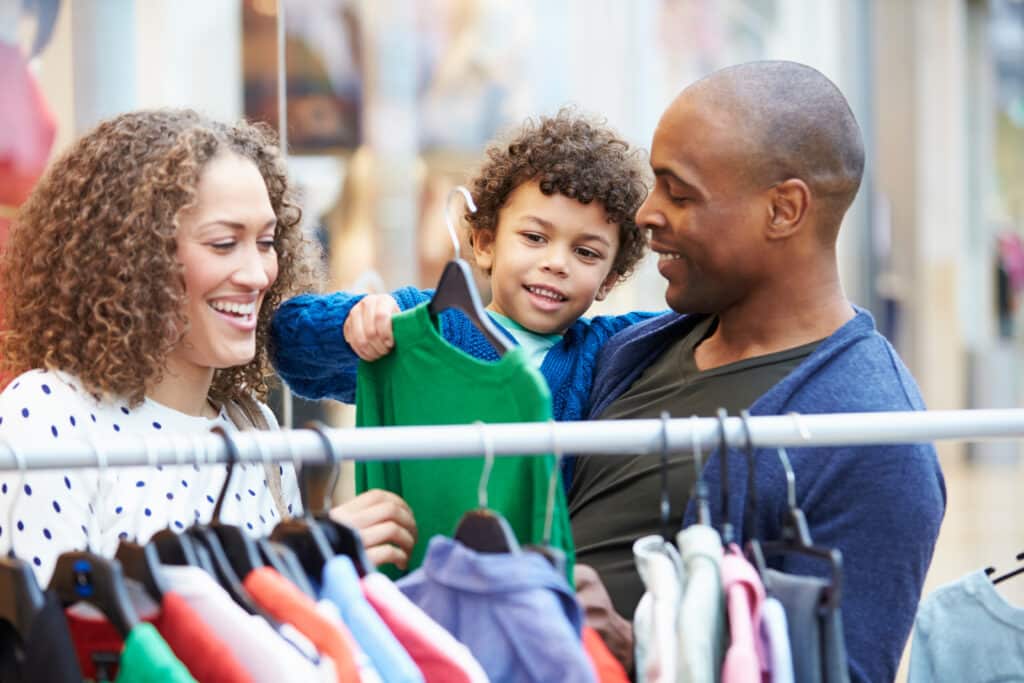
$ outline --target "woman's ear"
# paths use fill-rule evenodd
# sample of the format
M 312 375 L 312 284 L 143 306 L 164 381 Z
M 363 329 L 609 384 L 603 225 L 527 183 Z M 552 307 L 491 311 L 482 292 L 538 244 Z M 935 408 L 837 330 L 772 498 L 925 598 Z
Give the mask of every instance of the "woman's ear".
M 800 229 L 809 207 L 811 194 L 809 188 L 803 180 L 792 178 L 775 185 L 770 191 L 769 220 L 767 226 L 767 238 L 772 239 L 784 239 L 789 237 Z

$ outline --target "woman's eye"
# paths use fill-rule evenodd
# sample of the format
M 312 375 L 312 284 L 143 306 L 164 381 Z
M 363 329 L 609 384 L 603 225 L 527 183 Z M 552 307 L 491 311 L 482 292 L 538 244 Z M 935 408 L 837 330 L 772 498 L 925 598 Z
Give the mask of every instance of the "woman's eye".
M 218 251 L 227 251 L 235 246 L 235 242 L 231 241 L 226 242 L 219 242 L 211 243 L 210 246 L 214 249 Z
M 258 241 L 258 245 L 260 249 L 264 251 L 268 251 L 274 249 L 276 244 L 274 239 L 270 238 L 271 239 L 263 239 Z

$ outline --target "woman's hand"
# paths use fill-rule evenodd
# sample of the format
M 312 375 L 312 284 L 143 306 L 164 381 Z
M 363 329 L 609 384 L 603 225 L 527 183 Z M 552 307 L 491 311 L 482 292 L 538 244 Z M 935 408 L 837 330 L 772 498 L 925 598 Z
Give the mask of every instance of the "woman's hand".
M 394 493 L 378 489 L 373 489 L 360 494 L 353 499 L 335 507 L 330 512 L 331 518 L 358 531 L 369 558 L 375 565 L 392 564 L 403 570 L 407 569 L 409 557 L 417 539 L 417 528 L 413 514 L 407 503 Z
M 374 361 L 389 353 L 394 348 L 394 340 L 392 332 L 392 316 L 402 311 L 393 297 L 387 294 L 372 294 L 366 296 L 351 309 L 343 327 L 344 338 L 359 358 L 365 361 Z

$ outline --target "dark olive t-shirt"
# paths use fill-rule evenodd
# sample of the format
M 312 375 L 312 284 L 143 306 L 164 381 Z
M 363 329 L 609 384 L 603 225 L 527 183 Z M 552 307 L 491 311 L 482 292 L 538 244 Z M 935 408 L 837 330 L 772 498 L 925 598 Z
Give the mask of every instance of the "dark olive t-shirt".
M 634 563 L 631 546 L 638 537 L 661 532 L 659 511 L 661 483 L 659 458 L 641 455 L 629 456 L 601 456 L 580 456 L 569 494 L 569 509 L 578 562 L 593 566 L 600 574 L 618 612 L 630 620 L 644 590 Z M 690 333 L 668 348 L 622 395 L 609 404 L 598 419 L 657 418 L 666 410 L 673 417 L 713 417 L 722 406 L 733 416 L 751 405 L 808 357 L 820 342 L 733 363 L 701 372 L 697 367 L 693 354 L 699 343 L 713 332 L 716 318 L 709 317 L 697 323 Z M 672 493 L 670 529 L 679 529 L 695 480 L 692 456 L 688 453 L 669 456 L 669 489 Z

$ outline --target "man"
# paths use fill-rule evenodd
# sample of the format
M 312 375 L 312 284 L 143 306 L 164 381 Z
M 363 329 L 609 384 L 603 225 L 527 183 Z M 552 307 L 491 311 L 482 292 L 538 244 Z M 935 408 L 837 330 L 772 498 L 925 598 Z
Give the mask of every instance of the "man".
M 720 405 L 734 415 L 746 407 L 755 415 L 924 409 L 917 386 L 889 343 L 876 330 L 871 316 L 847 302 L 838 277 L 836 241 L 841 221 L 858 190 L 865 160 L 860 131 L 846 101 L 834 84 L 812 68 L 788 62 L 757 62 L 720 70 L 685 89 L 663 114 L 652 141 L 651 160 L 657 183 L 637 215 L 637 223 L 648 228 L 673 311 L 616 335 L 599 358 L 589 414 L 590 419 L 652 418 L 667 410 L 674 416 L 713 416 Z M 842 607 L 851 678 L 866 681 L 892 680 L 913 619 L 945 507 L 945 485 L 931 444 L 878 447 L 804 448 L 791 450 L 799 504 L 805 512 L 815 544 L 840 549 L 844 560 Z M 570 491 L 570 512 L 579 563 L 577 581 L 588 616 L 617 655 L 629 664 L 632 647 L 631 617 L 643 590 L 630 549 L 635 538 L 659 532 L 660 469 L 657 457 L 580 457 Z M 759 502 L 754 537 L 777 538 L 785 505 L 785 479 L 775 455 L 762 450 L 755 470 Z M 695 477 L 689 456 L 670 459 L 673 530 L 680 527 Z M 730 519 L 739 536 L 745 507 L 746 467 L 742 454 L 733 450 L 730 460 Z M 715 522 L 721 525 L 720 460 L 716 453 L 705 468 Z M 791 555 L 774 566 L 789 573 L 826 575 L 826 565 Z M 694 520 L 692 504 L 685 512 L 686 524 Z

